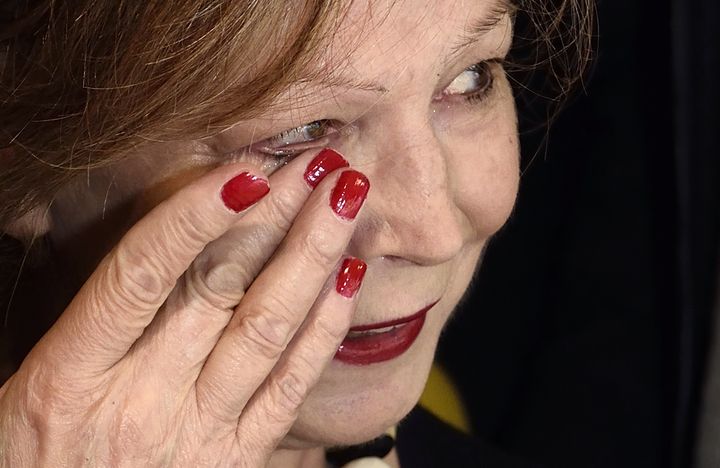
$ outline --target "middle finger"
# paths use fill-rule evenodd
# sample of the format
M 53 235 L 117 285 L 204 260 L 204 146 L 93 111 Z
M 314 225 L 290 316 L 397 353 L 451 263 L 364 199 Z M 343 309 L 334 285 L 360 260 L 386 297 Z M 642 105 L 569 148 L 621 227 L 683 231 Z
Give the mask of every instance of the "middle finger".
M 271 177 L 272 189 L 268 195 L 222 236 L 209 244 L 190 266 L 134 348 L 141 362 L 163 360 L 157 364 L 168 383 L 187 387 L 194 381 L 202 365 L 218 339 L 248 287 L 285 237 L 293 222 L 315 185 L 330 172 L 349 165 L 336 151 L 326 149 L 317 154 L 311 153 L 301 155 Z
M 367 195 L 370 184 L 364 175 L 353 169 L 329 175 L 309 199 L 279 249 L 248 290 L 223 334 L 205 363 L 196 383 L 197 406 L 201 413 L 205 412 L 220 422 L 234 424 L 249 399 L 271 371 L 305 318 L 350 241 L 355 225 L 354 220 Z

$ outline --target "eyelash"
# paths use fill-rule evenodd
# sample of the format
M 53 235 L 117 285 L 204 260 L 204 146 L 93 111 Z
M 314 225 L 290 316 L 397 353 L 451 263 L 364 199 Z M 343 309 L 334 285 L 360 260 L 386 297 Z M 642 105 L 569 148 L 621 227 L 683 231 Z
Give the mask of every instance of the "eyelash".
M 319 143 L 327 142 L 331 137 L 344 134 L 348 126 L 334 125 L 338 123 L 330 119 L 319 119 L 292 129 L 286 130 L 272 137 L 253 145 L 249 149 L 275 158 L 281 163 L 287 161 L 309 147 L 326 146 Z M 474 106 L 484 103 L 491 94 L 495 83 L 495 64 L 502 66 L 502 59 L 493 59 L 476 63 L 467 68 L 462 72 L 476 72 L 480 78 L 488 81 L 482 88 L 467 94 L 446 94 L 449 98 L 457 97 L 461 98 L 467 103 Z M 298 143 L 293 143 L 275 147 L 269 146 L 273 143 L 278 143 L 291 136 L 293 132 L 300 132 L 312 126 L 316 126 L 324 130 L 331 129 L 331 132 L 320 137 Z
M 463 96 L 466 101 L 471 104 L 479 104 L 485 101 L 490 95 L 493 89 L 495 82 L 495 74 L 492 65 L 497 64 L 501 65 L 499 60 L 492 60 L 490 61 L 480 62 L 469 67 L 464 71 L 473 71 L 486 78 L 488 83 L 481 89 Z

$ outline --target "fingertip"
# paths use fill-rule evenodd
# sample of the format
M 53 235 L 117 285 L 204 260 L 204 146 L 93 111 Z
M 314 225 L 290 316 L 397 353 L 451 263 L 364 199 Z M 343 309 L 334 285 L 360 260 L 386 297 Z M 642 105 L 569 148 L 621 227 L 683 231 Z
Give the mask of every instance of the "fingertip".
M 348 257 L 344 259 L 337 275 L 336 284 L 336 289 L 337 293 L 346 298 L 351 299 L 356 295 L 362 284 L 367 268 L 366 263 L 361 259 L 354 257 Z
M 230 210 L 236 213 L 243 211 L 255 204 L 269 193 L 270 189 L 268 180 L 262 177 L 247 171 L 243 171 L 233 177 L 224 184 L 221 190 L 221 198 L 225 206 Z
M 313 189 L 329 174 L 341 168 L 349 167 L 349 162 L 337 152 L 330 148 L 324 148 L 321 152 L 317 154 L 307 166 L 304 175 L 305 182 Z
M 370 189 L 370 183 L 367 177 L 362 173 L 356 170 L 350 169 L 341 173 L 330 195 L 330 206 L 338 217 L 347 221 L 351 221 L 355 219 L 364 203 Z

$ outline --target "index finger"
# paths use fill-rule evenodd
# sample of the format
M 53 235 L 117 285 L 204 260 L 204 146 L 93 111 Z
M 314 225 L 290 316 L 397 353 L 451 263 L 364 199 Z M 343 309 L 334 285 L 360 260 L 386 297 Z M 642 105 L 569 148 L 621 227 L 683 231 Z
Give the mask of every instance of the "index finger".
M 102 373 L 120 360 L 143 332 L 174 287 L 176 282 L 206 245 L 223 234 L 250 208 L 269 192 L 269 183 L 263 174 L 245 163 L 220 167 L 182 189 L 157 206 L 128 231 L 118 244 L 103 260 L 41 343 L 53 347 L 53 354 L 84 373 Z

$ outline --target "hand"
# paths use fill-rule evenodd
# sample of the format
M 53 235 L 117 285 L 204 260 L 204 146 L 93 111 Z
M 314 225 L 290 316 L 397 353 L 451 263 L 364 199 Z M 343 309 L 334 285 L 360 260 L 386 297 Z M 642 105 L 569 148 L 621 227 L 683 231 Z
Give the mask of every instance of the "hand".
M 271 177 L 272 189 L 265 197 L 268 181 L 249 165 L 236 164 L 220 167 L 174 194 L 137 223 L 102 261 L 54 325 L 0 390 L 0 467 L 45 466 L 264 466 L 297 417 L 298 410 L 347 332 L 365 265 L 361 260 L 342 258 L 354 229 L 354 216 L 364 201 L 369 185 L 362 174 L 344 167 L 327 174 L 314 190 L 303 178 L 313 154 L 303 154 Z M 346 162 L 331 152 L 324 152 L 331 171 Z

